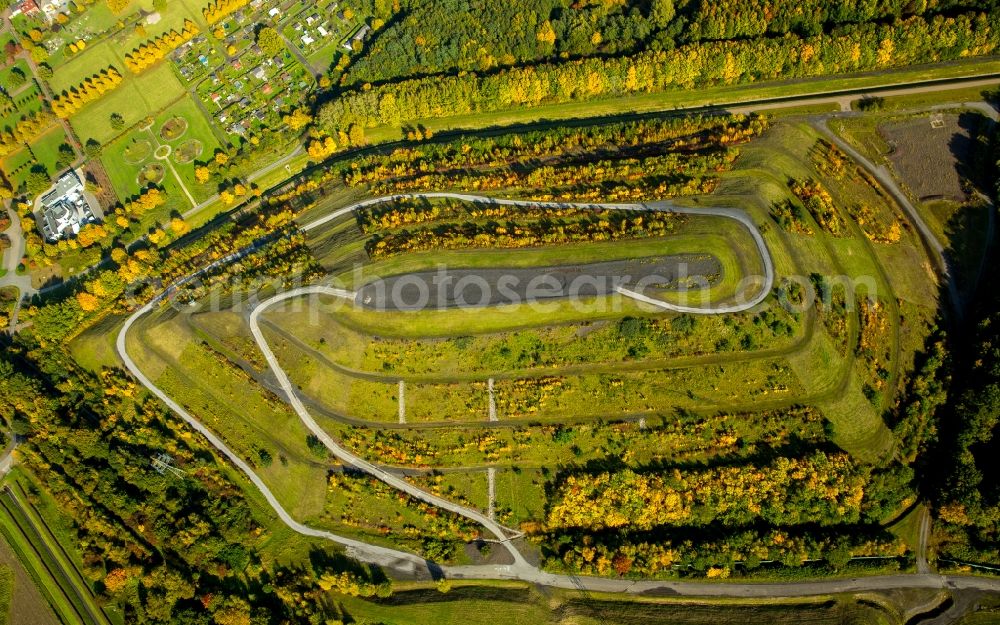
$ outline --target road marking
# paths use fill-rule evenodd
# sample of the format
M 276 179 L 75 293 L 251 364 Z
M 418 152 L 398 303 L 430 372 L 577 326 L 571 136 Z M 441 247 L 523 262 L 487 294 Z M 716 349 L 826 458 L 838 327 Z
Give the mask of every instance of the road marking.
M 497 414 L 494 390 L 494 379 L 489 377 L 488 382 L 489 404 L 489 420 L 492 422 L 498 422 Z
M 495 484 L 496 470 L 494 466 L 487 469 L 488 487 L 488 506 L 487 515 L 491 520 L 495 520 Z
M 405 382 L 401 379 L 398 384 L 398 418 L 400 424 L 406 424 L 405 403 Z

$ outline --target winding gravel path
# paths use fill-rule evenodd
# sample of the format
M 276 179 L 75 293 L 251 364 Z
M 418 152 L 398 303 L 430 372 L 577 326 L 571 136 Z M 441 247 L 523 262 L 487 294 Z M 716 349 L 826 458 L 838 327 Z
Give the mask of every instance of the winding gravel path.
M 353 557 L 391 567 L 414 571 L 426 569 L 426 560 L 414 555 L 365 543 L 309 527 L 297 521 L 290 515 L 263 481 L 245 461 L 225 444 L 218 436 L 160 389 L 147 377 L 129 355 L 127 349 L 127 335 L 136 321 L 156 308 L 163 299 L 158 298 L 145 305 L 128 318 L 117 337 L 116 348 L 126 367 L 140 383 L 163 402 L 241 470 L 261 493 L 283 522 L 294 531 L 300 534 L 332 541 L 344 546 Z
M 176 282 L 128 318 L 117 337 L 116 348 L 125 365 L 138 381 L 206 439 L 248 477 L 287 526 L 301 534 L 333 541 L 344 546 L 352 557 L 384 566 L 413 572 L 439 570 L 461 577 L 521 579 L 559 585 L 555 577 L 534 567 L 512 543 L 513 530 L 509 530 L 482 513 L 428 493 L 380 467 L 361 458 L 342 447 L 319 426 L 307 410 L 267 342 L 260 327 L 260 314 L 278 303 L 306 295 L 325 295 L 355 301 L 356 292 L 324 286 L 304 287 L 280 294 L 262 303 L 253 310 L 249 319 L 252 334 L 293 408 L 306 426 L 337 458 L 416 498 L 479 523 L 507 549 L 513 559 L 512 565 L 492 565 L 446 569 L 437 567 L 414 555 L 392 549 L 372 545 L 307 526 L 295 520 L 249 464 L 227 446 L 224 441 L 152 382 L 128 354 L 127 335 L 136 322 L 171 297 L 184 285 L 221 266 L 242 258 L 254 250 L 253 246 L 213 262 Z M 668 309 L 713 314 L 749 309 L 762 301 L 770 291 L 774 278 L 773 263 L 766 245 L 749 216 L 740 210 L 719 208 L 687 209 L 665 202 L 646 204 L 578 204 L 498 199 L 466 194 L 442 193 L 426 193 L 388 196 L 362 201 L 336 211 L 303 226 L 302 231 L 313 230 L 360 209 L 402 199 L 425 198 L 447 198 L 470 202 L 515 206 L 571 207 L 604 210 L 658 211 L 721 216 L 735 219 L 746 227 L 757 244 L 765 269 L 765 287 L 753 300 L 733 306 L 694 308 L 677 306 L 622 289 L 622 294 Z M 578 587 L 578 583 L 570 580 L 567 587 Z
M 732 219 L 744 226 L 752 238 L 762 261 L 764 270 L 764 281 L 758 293 L 749 300 L 715 306 L 695 307 L 675 304 L 647 296 L 623 287 L 616 287 L 616 291 L 622 295 L 662 309 L 691 314 L 725 314 L 742 312 L 757 306 L 769 295 L 775 280 L 773 260 L 765 242 L 756 225 L 746 212 L 736 208 L 702 207 L 692 208 L 680 206 L 668 201 L 641 203 L 588 203 L 554 202 L 494 198 L 470 194 L 443 192 L 399 194 L 364 200 L 338 210 L 305 225 L 301 229 L 308 232 L 336 220 L 357 210 L 395 201 L 410 199 L 453 199 L 473 203 L 506 206 L 563 209 L 619 210 L 642 212 L 655 212 L 722 217 Z
M 514 559 L 514 566 L 518 568 L 530 567 L 523 555 L 511 545 L 507 530 L 484 514 L 429 493 L 340 446 L 312 417 L 297 394 L 293 385 L 266 340 L 260 328 L 260 314 L 278 303 L 306 295 L 319 294 L 341 298 L 353 302 L 356 296 L 355 292 L 323 286 L 313 286 L 295 289 L 268 299 L 253 310 L 249 319 L 251 333 L 282 388 L 289 402 L 307 428 L 340 460 L 361 470 L 393 487 L 427 503 L 477 522 L 491 533 L 506 547 Z
M 354 292 L 323 286 L 304 287 L 278 295 L 260 304 L 250 315 L 251 331 L 294 409 L 309 429 L 340 459 L 417 498 L 475 521 L 494 534 L 513 556 L 514 564 L 439 567 L 413 554 L 369 544 L 304 525 L 292 518 L 265 483 L 244 460 L 227 446 L 223 440 L 155 385 L 141 370 L 127 352 L 127 335 L 136 322 L 168 299 L 182 286 L 217 267 L 234 261 L 253 251 L 252 247 L 216 261 L 175 283 L 128 318 L 117 337 L 116 348 L 125 365 L 138 381 L 199 433 L 246 475 L 288 527 L 303 535 L 328 540 L 344 546 L 350 557 L 393 569 L 463 579 L 510 579 L 563 588 L 592 591 L 730 597 L 789 597 L 844 592 L 915 588 L 963 588 L 995 591 L 1000 590 L 1000 580 L 974 577 L 950 577 L 926 574 L 881 576 L 772 584 L 645 581 L 559 575 L 545 572 L 528 562 L 512 543 L 507 530 L 483 514 L 427 493 L 378 466 L 364 460 L 338 445 L 313 419 L 294 391 L 294 387 L 267 343 L 259 326 L 261 314 L 275 304 L 305 295 L 318 294 L 353 300 Z M 630 210 L 667 210 L 732 217 L 747 226 L 761 250 L 767 275 L 761 297 L 739 305 L 743 311 L 764 300 L 773 283 L 773 264 L 762 239 L 748 216 L 740 211 L 721 209 L 680 209 L 664 203 L 624 205 L 575 205 Z M 420 194 L 413 196 L 394 196 L 360 202 L 306 225 L 303 230 L 311 230 L 360 208 L 405 197 L 440 197 L 518 205 L 569 206 L 565 204 L 483 199 L 478 196 L 455 194 Z M 713 309 L 707 308 L 695 311 L 708 314 Z M 672 305 L 659 301 L 665 308 Z

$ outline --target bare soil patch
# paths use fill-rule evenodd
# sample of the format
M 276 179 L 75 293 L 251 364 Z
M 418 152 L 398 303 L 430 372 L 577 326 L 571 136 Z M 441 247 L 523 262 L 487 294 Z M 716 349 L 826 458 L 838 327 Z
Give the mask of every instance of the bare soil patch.
M 968 198 L 966 181 L 970 176 L 968 170 L 974 146 L 974 134 L 982 118 L 977 114 L 966 113 L 922 116 L 902 121 L 890 122 L 878 128 L 891 150 L 889 157 L 896 171 L 915 196 L 922 201 L 944 199 L 963 202 Z

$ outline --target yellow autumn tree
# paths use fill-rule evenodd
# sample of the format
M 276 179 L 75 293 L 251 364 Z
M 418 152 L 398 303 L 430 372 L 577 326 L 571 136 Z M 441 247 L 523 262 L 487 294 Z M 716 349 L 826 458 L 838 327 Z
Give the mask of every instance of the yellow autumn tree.
M 303 128 L 313 121 L 313 117 L 303 108 L 296 108 L 291 114 L 285 116 L 284 120 L 291 130 L 297 131 Z
M 99 305 L 99 300 L 93 295 L 82 290 L 76 297 L 78 303 L 81 309 L 86 312 L 92 312 L 98 309 Z
M 128 580 L 127 572 L 120 567 L 109 572 L 105 578 L 104 583 L 106 590 L 111 594 L 116 594 L 123 590 Z
M 537 41 L 550 45 L 554 45 L 556 38 L 556 34 L 549 20 L 545 20 L 540 27 L 536 35 Z
M 191 230 L 191 226 L 187 222 L 181 218 L 173 218 L 170 223 L 170 227 L 173 232 L 177 236 L 182 236 L 187 233 Z

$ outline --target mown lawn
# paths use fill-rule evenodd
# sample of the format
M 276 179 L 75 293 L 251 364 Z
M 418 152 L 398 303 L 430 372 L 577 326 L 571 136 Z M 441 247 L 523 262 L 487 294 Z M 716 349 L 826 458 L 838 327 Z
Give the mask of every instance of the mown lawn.
M 15 188 L 25 180 L 32 167 L 38 164 L 43 165 L 51 176 L 57 172 L 57 162 L 59 155 L 59 146 L 66 142 L 66 136 L 62 126 L 53 126 L 50 130 L 36 138 L 30 145 L 30 149 L 22 149 L 3 160 L 3 168 L 5 176 L 11 181 Z
M 219 146 L 219 142 L 201 111 L 188 95 L 177 102 L 157 115 L 150 130 L 135 130 L 122 136 L 104 148 L 102 155 L 102 161 L 119 197 L 130 197 L 138 194 L 141 189 L 139 174 L 150 163 L 164 163 L 156 159 L 153 153 L 157 144 L 169 145 L 174 149 L 170 159 L 189 191 L 200 201 L 214 194 L 215 188 L 210 185 L 199 185 L 194 178 L 195 162 L 209 160 Z M 168 168 L 162 183 L 176 208 L 182 212 L 190 209 L 190 205 L 177 184 L 176 180 Z M 187 123 L 187 130 L 183 135 L 171 141 L 165 140 L 160 133 L 164 123 L 176 117 L 184 119 Z M 186 163 L 177 162 L 178 148 L 190 141 L 197 141 L 201 146 L 200 155 L 193 161 Z M 150 146 L 143 158 L 138 158 L 142 153 L 134 148 L 137 143 Z
M 291 408 L 241 374 L 235 366 L 226 366 L 186 330 L 181 319 L 150 325 L 148 321 L 129 334 L 130 352 L 151 379 L 206 424 L 220 434 L 232 449 L 258 467 L 260 473 L 296 519 L 318 515 L 323 509 L 326 487 L 326 467 L 311 454 L 306 444 L 307 431 Z M 269 453 L 273 461 L 269 466 L 262 466 L 261 450 Z
M 127 30 L 117 38 L 115 43 L 123 53 L 128 53 L 140 45 L 150 41 L 171 30 L 183 31 L 185 18 L 199 23 L 201 19 L 200 11 L 192 11 L 184 2 L 174 1 L 165 3 L 166 7 L 159 11 L 160 19 L 156 24 L 144 24 L 145 35 L 138 35 L 134 29 Z M 153 10 L 153 0 L 140 0 L 133 3 L 136 7 L 140 7 L 148 11 Z
M 40 90 L 35 83 L 31 82 L 26 88 L 13 97 L 14 106 L 8 114 L 0 117 L 0 128 L 13 128 L 22 118 L 35 113 L 42 109 L 43 105 L 43 97 Z
M 91 76 L 106 69 L 110 66 L 115 66 L 124 77 L 127 72 L 112 42 L 107 41 L 88 47 L 83 51 L 71 57 L 64 63 L 55 67 L 52 77 L 47 81 L 52 92 L 57 95 L 78 85 Z
M 147 116 L 156 115 L 163 109 L 184 96 L 185 91 L 168 64 L 163 63 L 139 76 L 134 76 L 120 64 L 124 80 L 123 84 L 100 99 L 84 108 L 72 118 L 71 122 L 84 143 L 91 139 L 96 140 L 102 144 L 108 142 L 120 133 L 111 126 L 110 117 L 114 112 L 124 116 L 127 127 L 139 123 Z
M 29 88 L 32 84 L 32 75 L 28 66 L 24 60 L 17 60 L 10 66 L 0 69 L 0 87 L 3 87 L 8 93 L 12 93 L 22 89 Z M 22 75 L 26 78 L 25 82 L 19 85 L 12 81 L 12 75 L 15 70 L 19 70 Z

